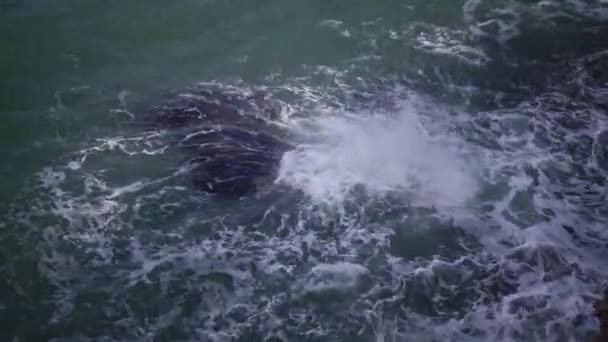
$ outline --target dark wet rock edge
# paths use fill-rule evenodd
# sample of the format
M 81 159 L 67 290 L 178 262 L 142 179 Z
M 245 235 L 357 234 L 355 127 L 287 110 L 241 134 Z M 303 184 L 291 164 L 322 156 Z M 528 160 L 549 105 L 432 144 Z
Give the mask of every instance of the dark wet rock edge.
M 595 310 L 595 315 L 598 319 L 600 324 L 600 329 L 598 334 L 595 340 L 597 342 L 604 342 L 608 341 L 608 287 L 604 293 L 603 298 L 596 303 Z

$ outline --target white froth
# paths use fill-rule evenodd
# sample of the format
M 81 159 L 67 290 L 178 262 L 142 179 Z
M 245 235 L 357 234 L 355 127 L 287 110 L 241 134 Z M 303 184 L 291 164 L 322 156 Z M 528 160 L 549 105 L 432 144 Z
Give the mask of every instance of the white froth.
M 427 32 L 423 32 L 417 35 L 415 39 L 415 48 L 435 54 L 450 56 L 457 58 L 463 62 L 474 65 L 484 65 L 491 60 L 481 49 L 466 45 L 463 40 L 464 33 L 440 27 L 431 27 Z
M 338 115 L 306 119 L 297 123 L 296 130 L 304 140 L 296 149 L 285 154 L 282 161 L 277 181 L 301 190 L 315 200 L 332 203 L 343 201 L 352 189 L 357 186 L 364 186 L 367 191 L 378 194 L 396 191 L 407 193 L 414 205 L 461 206 L 475 194 L 477 187 L 475 178 L 454 146 L 440 142 L 426 130 L 413 107 L 405 105 L 395 117 L 355 115 Z
M 338 20 L 329 19 L 327 20 L 322 20 L 318 25 L 318 27 L 323 28 L 327 28 L 333 30 L 337 32 L 342 36 L 348 38 L 352 37 L 348 29 L 344 28 L 344 24 L 342 21 Z
M 369 271 L 363 266 L 346 262 L 341 262 L 333 264 L 321 264 L 314 267 L 307 278 L 304 290 L 307 292 L 316 292 L 331 289 L 348 289 L 356 287 L 359 282 L 364 275 L 368 274 Z

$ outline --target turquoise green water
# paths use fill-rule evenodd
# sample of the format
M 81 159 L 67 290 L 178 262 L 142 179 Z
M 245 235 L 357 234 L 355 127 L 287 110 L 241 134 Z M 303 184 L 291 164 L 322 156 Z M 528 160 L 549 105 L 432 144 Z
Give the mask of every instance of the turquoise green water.
M 603 1 L 298 1 L 92 1 L 0 1 L 0 341 L 564 341 L 589 339 L 599 327 L 591 309 L 606 281 L 606 179 L 608 155 L 605 146 L 608 85 L 607 7 Z M 142 121 L 165 114 L 162 105 L 186 93 L 212 87 L 244 95 L 257 90 L 282 109 L 272 123 L 292 147 L 281 160 L 276 181 L 240 199 L 219 199 L 202 191 L 178 168 L 189 155 L 175 146 L 173 129 L 147 131 Z

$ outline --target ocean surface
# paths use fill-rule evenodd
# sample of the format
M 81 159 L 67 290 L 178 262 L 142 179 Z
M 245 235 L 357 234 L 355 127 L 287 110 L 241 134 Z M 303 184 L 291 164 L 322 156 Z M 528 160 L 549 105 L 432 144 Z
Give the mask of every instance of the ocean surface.
M 321 0 L 0 0 L 0 341 L 267 341 L 355 342 L 414 341 L 591 341 L 600 327 L 592 309 L 608 283 L 608 1 L 604 0 Z M 146 126 L 151 117 L 163 117 L 174 99 L 192 98 L 211 89 L 253 103 L 255 99 L 271 102 L 274 114 L 262 119 L 290 149 L 281 154 L 272 177 L 256 190 L 237 197 L 220 197 L 193 183 L 188 152 L 176 146 L 174 128 Z M 186 127 L 188 136 L 211 134 L 195 124 Z M 238 115 L 264 116 L 252 110 Z

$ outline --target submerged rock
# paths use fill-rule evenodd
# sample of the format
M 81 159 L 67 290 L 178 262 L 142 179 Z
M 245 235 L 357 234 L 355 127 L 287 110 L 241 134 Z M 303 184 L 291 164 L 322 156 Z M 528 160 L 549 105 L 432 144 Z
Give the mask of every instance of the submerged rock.
M 177 142 L 174 147 L 190 156 L 187 161 L 192 167 L 191 176 L 195 186 L 205 192 L 226 197 L 240 197 L 253 192 L 273 182 L 283 153 L 292 147 L 281 139 L 281 130 L 274 126 L 274 122 L 278 117 L 281 109 L 278 103 L 259 93 L 249 94 L 233 90 L 206 89 L 180 95 L 155 111 L 161 113 L 152 120 L 153 129 L 163 129 L 175 136 Z
M 604 294 L 603 298 L 597 302 L 595 309 L 595 316 L 599 319 L 600 325 L 600 332 L 596 338 L 596 342 L 604 342 L 608 341 L 608 288 Z

